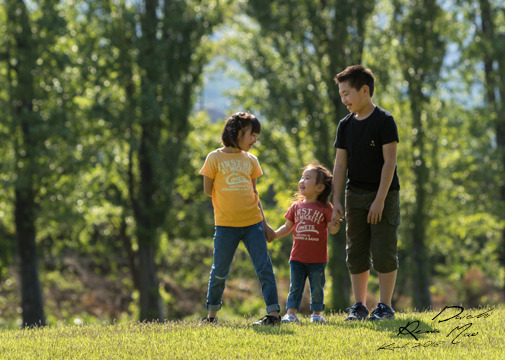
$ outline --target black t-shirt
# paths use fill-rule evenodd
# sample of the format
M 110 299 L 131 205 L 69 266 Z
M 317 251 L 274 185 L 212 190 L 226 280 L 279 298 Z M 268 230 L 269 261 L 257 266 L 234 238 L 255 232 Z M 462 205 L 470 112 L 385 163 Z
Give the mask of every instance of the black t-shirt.
M 348 154 L 348 176 L 347 187 L 355 187 L 366 190 L 377 191 L 379 187 L 382 169 L 384 162 L 382 146 L 392 142 L 399 142 L 397 127 L 393 117 L 390 113 L 377 106 L 368 118 L 361 120 L 357 120 L 353 114 L 349 114 L 339 122 L 336 139 L 334 145 L 335 148 L 345 149 Z M 400 186 L 396 168 L 394 174 L 389 190 L 399 190 Z

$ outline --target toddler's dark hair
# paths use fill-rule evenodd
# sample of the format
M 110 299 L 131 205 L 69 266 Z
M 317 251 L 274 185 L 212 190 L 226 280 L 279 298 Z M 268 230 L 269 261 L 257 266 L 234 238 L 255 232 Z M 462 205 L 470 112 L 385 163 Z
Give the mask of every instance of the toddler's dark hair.
M 324 204 L 329 204 L 329 198 L 331 194 L 332 190 L 332 175 L 330 171 L 323 166 L 316 162 L 311 163 L 302 169 L 302 171 L 310 170 L 314 170 L 317 174 L 316 179 L 316 184 L 324 184 L 324 189 L 319 195 L 317 200 Z M 301 194 L 297 193 L 296 196 L 296 200 L 299 201 L 303 200 L 304 198 Z
M 346 67 L 346 69 L 336 75 L 334 79 L 337 84 L 348 81 L 351 87 L 360 90 L 366 84 L 369 88 L 370 96 L 372 96 L 374 92 L 374 83 L 375 79 L 373 74 L 371 70 L 361 65 L 354 65 Z
M 227 147 L 233 147 L 238 148 L 238 136 L 240 130 L 244 131 L 247 127 L 252 126 L 252 133 L 260 134 L 261 130 L 261 125 L 258 119 L 252 114 L 245 112 L 237 112 L 229 117 L 226 121 L 225 126 L 222 133 L 222 144 Z

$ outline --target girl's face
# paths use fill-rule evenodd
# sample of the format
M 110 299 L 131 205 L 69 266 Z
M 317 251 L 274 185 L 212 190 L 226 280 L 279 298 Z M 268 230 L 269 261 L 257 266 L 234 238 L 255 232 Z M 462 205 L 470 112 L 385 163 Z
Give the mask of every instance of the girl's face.
M 239 135 L 237 140 L 239 148 L 243 151 L 247 152 L 253 147 L 257 140 L 259 135 L 258 133 L 252 133 L 252 126 L 249 126 L 243 130 L 239 130 Z
M 303 172 L 301 179 L 300 178 L 298 185 L 300 194 L 311 200 L 317 199 L 317 197 L 324 189 L 324 184 L 317 184 L 317 171 L 313 169 L 308 169 Z

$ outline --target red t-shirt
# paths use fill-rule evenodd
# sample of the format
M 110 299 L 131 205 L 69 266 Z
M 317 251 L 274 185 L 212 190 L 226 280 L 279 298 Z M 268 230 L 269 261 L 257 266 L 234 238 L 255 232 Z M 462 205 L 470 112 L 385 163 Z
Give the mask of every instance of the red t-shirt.
M 327 241 L 327 224 L 331 221 L 332 213 L 332 205 L 319 202 L 296 202 L 290 208 L 285 215 L 286 219 L 294 222 L 293 241 L 293 245 L 291 253 L 290 260 L 306 263 L 319 263 L 328 262 Z

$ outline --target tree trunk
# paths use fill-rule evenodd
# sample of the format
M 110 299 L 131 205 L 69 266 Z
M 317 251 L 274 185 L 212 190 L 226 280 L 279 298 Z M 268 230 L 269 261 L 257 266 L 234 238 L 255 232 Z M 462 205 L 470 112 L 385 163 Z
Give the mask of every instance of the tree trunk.
M 27 327 L 36 326 L 42 326 L 46 325 L 43 307 L 42 293 L 39 278 L 39 274 L 35 236 L 36 238 L 35 219 L 35 208 L 32 184 L 31 183 L 15 190 L 15 210 L 16 240 L 19 259 L 19 273 L 21 285 L 22 304 L 23 314 L 23 326 Z
M 415 208 L 413 216 L 412 241 L 412 254 L 414 262 L 413 271 L 413 282 L 412 286 L 413 290 L 413 301 L 414 305 L 417 310 L 423 310 L 431 308 L 431 300 L 429 292 L 429 268 L 427 252 L 425 244 L 426 234 L 426 222 L 425 218 L 426 196 L 426 192 L 425 185 L 428 180 L 428 171 L 424 157 L 424 144 L 425 136 L 422 127 L 420 110 L 416 106 L 412 106 L 413 114 L 413 128 L 418 130 L 413 143 L 413 148 L 418 155 L 413 157 L 413 170 L 415 177 L 415 185 L 416 199 Z M 419 98 L 411 94 L 412 102 L 417 103 L 414 99 Z
M 137 235 L 139 246 L 139 266 L 138 270 L 140 298 L 140 321 L 163 321 L 163 315 L 154 255 L 156 251 L 157 243 L 157 230 L 161 222 L 159 218 L 160 215 L 154 210 L 156 205 L 154 201 L 156 194 L 157 184 L 155 180 L 153 158 L 154 145 L 157 144 L 156 136 L 147 125 L 144 125 L 143 131 L 140 149 L 139 148 L 140 185 L 141 189 L 138 194 L 136 211 L 135 212 L 137 224 Z
M 420 311 L 431 308 L 431 299 L 429 291 L 430 267 L 428 261 L 427 249 L 425 244 L 426 238 L 426 224 L 428 223 L 426 211 L 426 185 L 429 181 L 429 172 L 427 167 L 425 158 L 426 154 L 425 146 L 426 134 L 422 119 L 422 114 L 423 108 L 426 104 L 426 100 L 422 92 L 422 84 L 414 79 L 409 80 L 409 95 L 410 107 L 412 114 L 412 127 L 414 131 L 412 143 L 412 170 L 414 174 L 415 198 L 414 211 L 411 218 L 412 226 L 412 239 L 411 248 L 413 261 L 412 274 L 412 280 L 413 302 L 415 308 Z M 409 72 L 405 70 L 405 75 Z
M 133 76 L 125 77 L 126 92 L 131 100 L 131 112 L 123 118 L 130 121 L 131 136 L 128 171 L 128 189 L 136 224 L 136 232 L 139 249 L 134 255 L 138 258 L 130 262 L 131 266 L 137 266 L 137 277 L 140 294 L 140 321 L 163 320 L 162 306 L 156 270 L 155 256 L 159 233 L 170 210 L 175 181 L 177 177 L 180 154 L 184 149 L 186 139 L 190 130 L 188 117 L 193 107 L 193 95 L 208 57 L 207 52 L 200 52 L 202 39 L 212 32 L 214 25 L 222 21 L 222 11 L 226 5 L 220 5 L 207 12 L 203 1 L 201 9 L 181 0 L 173 1 L 144 0 L 139 2 L 140 17 L 128 17 L 132 21 L 131 29 L 135 29 L 133 38 L 126 37 L 119 40 L 123 43 L 126 61 L 136 62 L 135 66 L 127 66 L 127 72 L 135 73 L 137 66 L 140 76 L 140 84 L 132 82 Z M 129 59 L 132 53 L 138 54 Z M 133 53 L 129 47 L 135 48 Z
M 156 175 L 155 171 L 158 147 L 160 146 L 161 118 L 162 114 L 158 101 L 158 88 L 162 79 L 160 66 L 161 62 L 158 41 L 156 33 L 159 22 L 156 13 L 157 0 L 145 0 L 145 12 L 141 20 L 142 35 L 139 45 L 140 51 L 139 64 L 144 74 L 141 85 L 140 105 L 142 109 L 140 146 L 138 150 L 138 165 L 140 178 L 136 195 L 134 210 L 139 248 L 139 266 L 138 270 L 140 299 L 140 321 L 163 321 L 163 316 L 154 255 L 156 251 L 157 241 L 157 231 L 163 220 L 166 209 L 160 209 L 162 200 L 157 198 L 162 182 Z
M 152 131 L 146 124 L 144 126 L 139 153 L 140 181 L 140 189 L 135 200 L 134 212 L 137 224 L 137 228 L 136 232 L 139 245 L 138 257 L 139 257 L 138 277 L 139 281 L 140 303 L 140 321 L 163 321 L 163 316 L 154 255 L 156 251 L 157 243 L 157 230 L 162 220 L 155 209 L 156 205 L 154 201 L 156 194 L 157 184 L 154 178 L 153 159 L 153 146 L 158 142 L 152 136 Z
M 413 138 L 412 143 L 412 171 L 414 175 L 413 183 L 415 187 L 415 202 L 409 221 L 412 227 L 410 240 L 406 243 L 413 260 L 411 284 L 414 305 L 417 310 L 431 309 L 431 299 L 429 291 L 430 275 L 430 268 L 428 252 L 426 245 L 426 226 L 429 222 L 429 215 L 426 209 L 430 198 L 434 194 L 426 192 L 431 181 L 430 170 L 427 166 L 426 157 L 426 149 L 429 145 L 426 141 L 426 130 L 433 128 L 428 115 L 425 120 L 423 112 L 428 108 L 430 101 L 424 90 L 436 89 L 441 67 L 446 51 L 446 41 L 436 25 L 443 17 L 443 13 L 436 0 L 421 0 L 408 5 L 409 1 L 394 1 L 394 15 L 395 21 L 393 25 L 400 44 L 398 48 L 398 56 L 403 75 L 408 84 L 408 95 L 412 119 Z
M 143 321 L 164 321 L 161 299 L 159 292 L 159 282 L 157 278 L 156 264 L 154 257 L 156 249 L 154 245 L 150 246 L 151 245 L 140 244 L 138 253 L 140 266 L 139 267 L 139 274 L 140 310 L 140 319 Z
M 23 326 L 45 326 L 45 320 L 37 257 L 35 220 L 36 222 L 36 205 L 35 200 L 36 192 L 33 180 L 37 175 L 36 166 L 37 162 L 35 158 L 37 151 L 38 134 L 32 129 L 38 125 L 39 117 L 33 110 L 32 105 L 34 97 L 34 82 L 32 71 L 35 67 L 36 54 L 33 45 L 32 32 L 27 9 L 23 1 L 8 1 L 7 5 L 8 25 L 12 28 L 10 32 L 13 38 L 12 47 L 9 52 L 11 58 L 10 63 L 17 79 L 9 78 L 10 87 L 9 91 L 12 110 L 13 127 L 19 135 L 16 147 L 16 156 L 18 167 L 17 179 L 15 185 L 15 209 L 16 241 L 19 260 L 19 271 L 21 287 L 23 318 Z
M 497 151 L 501 165 L 502 173 L 505 168 L 505 106 L 504 102 L 505 98 L 505 50 L 503 46 L 505 39 L 504 35 L 496 35 L 492 9 L 489 0 L 479 0 L 480 11 L 481 15 L 481 32 L 485 43 L 485 47 L 483 53 L 483 58 L 485 74 L 486 100 L 490 109 L 496 116 L 495 123 Z M 505 268 L 505 227 L 502 231 L 502 235 L 499 259 L 503 268 Z M 499 196 L 502 210 L 505 206 L 505 183 L 503 182 L 504 176 L 501 175 L 502 183 L 500 186 Z M 505 294 L 505 287 L 502 289 Z

